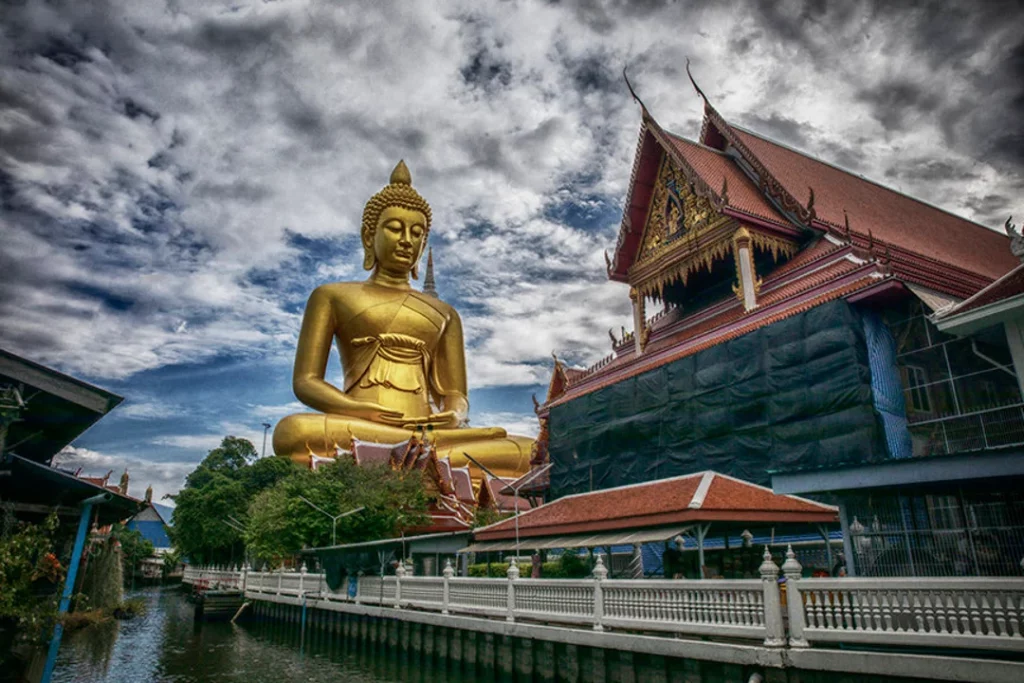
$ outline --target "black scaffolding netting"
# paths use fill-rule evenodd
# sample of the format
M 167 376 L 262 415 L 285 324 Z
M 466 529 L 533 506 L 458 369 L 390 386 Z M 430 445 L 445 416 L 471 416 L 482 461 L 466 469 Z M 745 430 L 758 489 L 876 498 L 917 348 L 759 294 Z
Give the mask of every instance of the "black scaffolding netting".
M 875 461 L 887 458 L 883 432 L 873 406 L 871 380 L 864 329 L 859 312 L 844 301 L 828 303 L 560 405 L 551 409 L 549 453 L 553 464 L 551 497 L 710 470 L 768 486 L 771 471 L 790 471 Z

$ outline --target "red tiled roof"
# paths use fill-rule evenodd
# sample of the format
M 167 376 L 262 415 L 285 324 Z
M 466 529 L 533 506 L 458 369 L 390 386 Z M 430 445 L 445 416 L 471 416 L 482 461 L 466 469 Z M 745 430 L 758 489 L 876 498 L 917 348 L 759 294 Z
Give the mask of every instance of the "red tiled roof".
M 773 289 L 765 287 L 762 294 L 758 297 L 758 306 L 768 306 L 786 299 L 799 293 L 812 289 L 853 271 L 861 266 L 847 259 L 842 258 L 815 271 L 802 278 L 797 279 Z
M 380 444 L 352 439 L 352 448 L 353 454 L 356 464 L 360 466 L 375 465 L 391 465 L 393 451 L 400 446 L 406 444 Z
M 516 495 L 501 493 L 516 481 L 511 478 L 503 478 L 493 477 L 485 474 L 485 482 L 480 488 L 477 504 L 479 509 L 484 509 L 492 505 L 500 512 L 516 511 Z M 528 501 L 520 496 L 518 502 L 518 511 L 529 510 L 532 506 Z
M 1018 264 L 1016 267 L 974 295 L 955 306 L 940 313 L 940 317 L 949 317 L 986 306 L 1024 293 L 1024 264 Z
M 840 227 L 844 226 L 844 209 L 848 215 L 851 230 L 864 236 L 871 232 L 876 240 L 949 265 L 959 267 L 990 279 L 997 278 L 1015 265 L 1016 260 L 1010 252 L 1007 237 L 995 231 L 793 150 L 735 126 L 730 126 L 740 139 L 792 196 L 807 197 L 809 187 L 813 187 L 815 194 L 815 210 L 818 219 Z
M 773 269 L 765 277 L 765 284 L 776 280 L 784 275 L 808 265 L 826 256 L 837 252 L 848 247 L 841 244 L 835 244 L 827 239 L 821 238 L 804 248 L 789 260 Z
M 816 306 L 851 294 L 881 281 L 870 273 L 809 298 L 807 292 L 787 294 L 795 300 L 791 304 L 767 315 L 756 317 L 763 310 L 760 306 L 747 313 L 738 305 L 702 322 L 660 339 L 652 341 L 638 360 L 633 353 L 624 354 L 592 373 L 577 384 L 572 385 L 557 399 L 546 404 L 549 408 L 668 363 L 690 355 L 805 311 Z
M 772 205 L 757 187 L 732 160 L 719 151 L 669 133 L 667 137 L 675 149 L 710 187 L 719 192 L 723 185 L 723 181 L 727 181 L 727 191 L 728 205 L 742 212 L 786 226 L 791 224 Z
M 779 523 L 794 522 L 833 522 L 837 520 L 837 508 L 793 496 L 774 493 L 769 489 L 713 472 L 704 472 L 679 477 L 567 496 L 519 515 L 518 520 L 519 535 L 524 537 L 593 532 L 620 529 L 630 529 L 702 520 Z M 506 520 L 479 530 L 474 534 L 477 540 L 506 538 L 515 533 L 516 520 Z
M 450 469 L 453 485 L 454 483 L 455 494 L 459 501 L 471 505 L 475 505 L 476 499 L 473 489 L 471 474 L 468 466 L 462 467 L 451 467 Z

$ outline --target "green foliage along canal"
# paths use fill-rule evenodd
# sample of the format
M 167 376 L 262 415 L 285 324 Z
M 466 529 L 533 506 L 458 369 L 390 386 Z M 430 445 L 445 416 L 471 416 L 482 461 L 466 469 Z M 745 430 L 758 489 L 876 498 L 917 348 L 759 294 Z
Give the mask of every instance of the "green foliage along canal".
M 143 616 L 124 622 L 113 621 L 65 635 L 53 680 L 57 683 L 187 683 L 206 681 L 238 681 L 246 683 L 284 683 L 289 681 L 375 683 L 387 681 L 458 681 L 451 672 L 434 671 L 422 666 L 403 671 L 398 657 L 368 657 L 356 648 L 347 648 L 337 635 L 330 638 L 315 629 L 308 630 L 303 643 L 298 624 L 269 621 L 251 621 L 237 625 L 225 623 L 193 623 L 193 608 L 177 588 L 150 588 L 126 596 L 145 598 L 149 609 Z

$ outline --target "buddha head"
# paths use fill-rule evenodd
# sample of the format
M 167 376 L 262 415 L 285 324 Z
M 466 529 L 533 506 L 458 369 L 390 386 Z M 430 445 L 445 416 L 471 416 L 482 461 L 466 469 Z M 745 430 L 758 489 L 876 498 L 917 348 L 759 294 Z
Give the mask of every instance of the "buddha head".
M 426 246 L 431 219 L 431 210 L 429 205 L 411 185 L 411 175 L 404 161 L 400 161 L 392 172 L 389 184 L 376 193 L 366 204 L 362 217 L 361 236 L 364 252 L 364 269 L 371 270 L 379 267 L 393 275 L 411 272 L 414 279 L 418 277 L 418 264 Z

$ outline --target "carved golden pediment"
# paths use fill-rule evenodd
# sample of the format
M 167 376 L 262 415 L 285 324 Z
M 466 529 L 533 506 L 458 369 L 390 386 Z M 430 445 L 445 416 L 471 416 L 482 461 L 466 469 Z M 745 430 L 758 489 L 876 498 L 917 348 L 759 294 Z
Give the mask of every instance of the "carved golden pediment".
M 735 219 L 718 211 L 710 198 L 701 196 L 694 185 L 667 154 L 660 161 L 659 171 L 648 210 L 645 227 L 637 260 L 630 270 L 630 283 L 644 296 L 662 297 L 665 288 L 677 281 L 685 285 L 692 274 L 703 269 L 710 272 L 715 262 L 734 255 L 733 237 L 737 223 Z M 753 251 L 770 252 L 775 260 L 793 255 L 799 247 L 795 241 L 751 230 L 747 234 Z
M 716 210 L 709 199 L 698 195 L 693 184 L 666 154 L 661 161 L 657 178 L 649 206 L 644 233 L 637 262 L 653 261 L 670 252 L 687 249 L 697 237 L 731 220 Z

